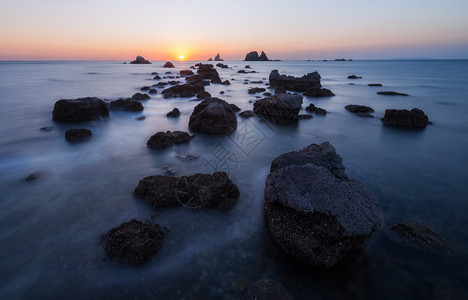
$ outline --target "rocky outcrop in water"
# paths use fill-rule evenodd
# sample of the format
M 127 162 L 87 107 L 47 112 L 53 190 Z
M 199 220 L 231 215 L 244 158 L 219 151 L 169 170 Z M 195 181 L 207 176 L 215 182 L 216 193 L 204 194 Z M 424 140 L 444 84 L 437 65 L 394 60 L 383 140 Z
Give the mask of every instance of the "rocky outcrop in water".
M 158 207 L 183 206 L 191 209 L 208 208 L 229 208 L 234 205 L 239 195 L 239 191 L 236 185 L 231 181 L 226 173 L 222 172 L 216 172 L 211 175 L 198 173 L 190 176 L 174 177 L 160 175 L 150 176 L 141 180 L 134 191 L 134 196 L 145 199 L 151 206 Z
M 293 298 L 284 288 L 279 282 L 273 280 L 267 279 L 262 279 L 251 284 L 248 289 L 247 294 L 247 299 L 250 300 L 293 300 Z
M 180 110 L 178 108 L 174 108 L 174 109 L 167 113 L 166 116 L 169 117 L 176 118 L 180 116 Z
M 52 113 L 52 117 L 54 121 L 68 122 L 74 122 L 96 120 L 102 117 L 106 117 L 109 115 L 109 111 L 107 103 L 100 99 L 95 97 L 86 97 L 88 98 L 66 99 L 62 99 L 56 102 Z
M 150 62 L 143 57 L 141 56 L 137 56 L 135 60 L 130 62 L 130 64 L 151 64 L 151 62 Z
M 373 84 L 368 84 L 368 86 L 373 87 L 382 87 L 382 84 L 376 83 L 371 83 Z
M 328 89 L 317 87 L 310 87 L 312 88 L 308 88 L 303 94 L 304 96 L 311 97 L 331 97 L 336 95 Z
M 176 131 L 170 132 L 172 131 L 163 132 L 161 131 L 151 136 L 147 143 L 148 148 L 157 149 L 161 149 L 169 147 L 175 144 L 179 144 L 186 143 L 190 142 L 191 136 L 186 132 L 180 131 Z
M 113 110 L 120 110 L 130 112 L 135 112 L 142 111 L 144 108 L 141 102 L 136 101 L 129 99 L 117 99 L 119 100 L 111 101 L 110 104 L 110 109 Z
M 402 93 L 391 91 L 380 91 L 376 93 L 380 95 L 393 96 L 409 96 L 408 94 Z
M 163 229 L 160 225 L 148 221 L 144 222 L 134 219 L 132 220 L 112 229 L 102 236 L 106 254 L 110 259 L 126 263 L 137 264 L 141 264 L 147 260 L 162 247 L 165 237 L 165 233 Z
M 349 74 L 348 79 L 360 79 L 363 77 L 354 75 L 350 75 Z
M 220 54 L 218 52 L 214 59 L 214 61 L 224 61 L 224 60 L 220 58 Z
M 184 76 L 190 76 L 194 75 L 193 71 L 189 70 L 181 70 L 180 72 L 180 76 L 186 77 Z
M 213 97 L 205 100 L 195 107 L 190 117 L 189 124 L 190 130 L 200 132 L 212 134 L 228 135 L 237 128 L 237 118 L 230 104 L 223 100 L 218 98 Z
M 186 84 L 173 86 L 162 91 L 161 93 L 164 97 L 165 98 L 188 97 L 193 97 L 200 93 L 201 92 L 205 91 L 203 83 L 194 83 L 192 84 L 188 83 Z
M 266 90 L 265 88 L 261 88 L 256 87 L 248 89 L 248 93 L 251 94 L 259 93 L 261 92 L 265 92 Z
M 384 118 L 382 118 L 384 125 L 387 125 L 401 127 L 421 129 L 426 127 L 429 122 L 426 114 L 421 110 L 414 107 L 411 111 L 404 109 L 400 110 L 396 109 L 387 109 L 385 112 Z
M 136 93 L 130 98 L 133 100 L 141 101 L 144 100 L 149 100 L 151 97 L 149 95 L 141 93 Z
M 447 241 L 440 235 L 424 225 L 416 223 L 397 223 L 389 227 L 388 233 L 388 237 L 395 242 L 402 245 L 414 248 L 427 253 L 440 253 L 449 251 L 449 246 Z
M 380 208 L 374 197 L 360 182 L 347 179 L 341 159 L 330 144 L 326 142 L 319 145 L 310 145 L 302 150 L 284 154 L 272 162 L 271 171 L 266 180 L 265 187 L 265 213 L 272 238 L 285 253 L 306 264 L 328 268 L 333 266 L 344 256 L 349 252 L 361 248 L 367 238 L 382 225 L 383 220 Z
M 199 78 L 203 80 L 205 79 L 209 79 L 212 83 L 221 83 L 221 80 L 217 71 L 212 64 L 202 64 L 200 63 L 196 65 L 198 67 L 197 72 Z
M 311 88 L 317 87 L 321 87 L 321 82 L 320 84 L 321 77 L 318 72 L 309 73 L 301 77 L 297 77 L 285 75 L 280 75 L 278 70 L 272 70 L 269 76 L 269 83 L 271 87 L 281 87 L 288 90 L 299 92 L 303 92 Z
M 285 125 L 297 122 L 298 118 L 298 114 L 301 108 L 303 100 L 303 97 L 299 95 L 295 95 L 289 94 L 282 93 L 270 96 L 266 98 L 259 100 L 254 103 L 254 107 L 253 111 L 257 114 L 270 121 L 276 123 Z
M 172 62 L 169 61 L 165 63 L 163 67 L 166 68 L 174 68 L 175 67 Z
M 65 139 L 69 142 L 78 142 L 86 140 L 90 138 L 91 138 L 92 134 L 91 130 L 87 129 L 70 129 L 65 132 Z
M 248 53 L 247 53 L 245 57 L 245 61 L 269 61 L 269 60 L 266 54 L 262 51 L 260 56 L 259 56 L 257 51 L 252 51 Z
M 239 113 L 239 117 L 240 116 L 244 118 L 249 118 L 255 116 L 255 113 L 251 110 L 244 110 L 246 111 L 241 111 L 243 112 Z
M 375 110 L 370 107 L 362 105 L 349 105 L 345 106 L 345 109 L 351 112 L 356 114 L 358 116 L 363 117 L 372 118 L 374 117 L 370 114 L 368 113 L 375 112 L 373 111 Z

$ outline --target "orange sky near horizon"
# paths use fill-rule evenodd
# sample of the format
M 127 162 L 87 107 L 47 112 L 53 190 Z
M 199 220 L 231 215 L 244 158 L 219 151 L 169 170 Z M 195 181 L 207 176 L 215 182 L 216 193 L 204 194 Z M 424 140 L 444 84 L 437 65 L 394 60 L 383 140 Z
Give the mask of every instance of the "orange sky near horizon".
M 209 0 L 200 0 L 196 3 L 184 1 L 179 3 L 143 0 L 64 0 L 0 0 L 2 7 L 0 14 L 0 60 L 132 60 L 138 54 L 150 60 L 178 60 L 180 55 L 184 55 L 186 60 L 206 60 L 219 52 L 224 60 L 242 60 L 249 51 L 265 51 L 270 59 L 392 58 L 409 55 L 454 58 L 468 58 L 468 22 L 465 15 L 468 10 L 468 1 L 448 0 L 442 4 L 434 0 L 409 4 L 402 0 L 396 0 L 391 3 L 378 3 L 368 0 L 354 2 L 335 0 L 328 3 L 293 0 L 284 3 L 259 0 L 254 3 L 243 0 L 235 2 L 223 1 L 221 10 L 219 1 Z M 135 7 L 145 8 L 135 11 Z

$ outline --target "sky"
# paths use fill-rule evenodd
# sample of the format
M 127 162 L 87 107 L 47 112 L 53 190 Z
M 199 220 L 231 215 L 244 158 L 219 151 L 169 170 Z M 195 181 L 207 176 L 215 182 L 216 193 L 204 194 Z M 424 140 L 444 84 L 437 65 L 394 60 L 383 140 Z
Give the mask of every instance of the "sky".
M 249 51 L 265 51 L 270 59 L 323 59 L 346 58 L 360 59 L 429 58 L 468 59 L 468 0 L 390 0 L 330 0 L 326 1 L 304 0 L 233 0 L 229 1 L 219 0 L 172 0 L 168 1 L 152 0 L 0 0 L 0 60 L 130 60 L 139 54 L 150 60 L 177 60 L 181 54 L 188 60 L 205 60 L 219 53 L 226 60 L 242 60 Z

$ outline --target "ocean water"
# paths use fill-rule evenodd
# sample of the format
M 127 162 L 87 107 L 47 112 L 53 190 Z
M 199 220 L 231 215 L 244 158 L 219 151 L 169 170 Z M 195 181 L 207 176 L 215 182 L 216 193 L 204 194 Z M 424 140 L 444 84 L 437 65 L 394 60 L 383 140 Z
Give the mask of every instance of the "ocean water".
M 321 74 L 323 86 L 332 90 L 337 96 L 329 98 L 304 98 L 303 108 L 312 103 L 327 110 L 327 115 L 304 120 L 293 126 L 280 126 L 263 123 L 256 117 L 245 120 L 238 116 L 238 129 L 229 137 L 198 135 L 189 143 L 159 151 L 148 150 L 145 143 L 154 132 L 166 130 L 188 130 L 188 118 L 198 102 L 183 98 L 165 99 L 159 93 L 143 103 L 145 110 L 140 113 L 112 112 L 106 119 L 78 124 L 54 123 L 50 117 L 54 103 L 59 99 L 92 96 L 110 100 L 131 96 L 143 86 L 155 84 L 150 72 L 166 73 L 162 61 L 149 65 L 125 65 L 120 62 L 0 62 L 0 299 L 92 299 L 239 299 L 251 282 L 264 278 L 276 279 L 297 299 L 437 299 L 449 293 L 459 293 L 468 283 L 468 60 L 424 60 L 419 61 L 372 61 L 322 62 L 312 61 L 250 62 L 255 74 L 237 74 L 247 63 L 228 60 L 229 69 L 217 68 L 222 80 L 229 79 L 232 85 L 209 85 L 206 91 L 244 109 L 251 109 L 256 95 L 247 94 L 248 87 L 265 87 L 270 70 L 277 69 L 283 74 L 299 76 L 316 70 Z M 372 235 L 361 251 L 353 253 L 329 270 L 310 268 L 287 258 L 270 239 L 263 214 L 263 188 L 271 160 L 280 154 L 325 141 L 331 142 L 343 160 L 348 176 L 363 182 L 380 203 L 385 221 L 384 227 Z M 179 175 L 226 170 L 241 192 L 237 204 L 230 210 L 192 210 L 184 208 L 155 209 L 131 195 L 139 180 L 149 175 L 164 174 L 166 166 Z M 100 238 L 107 230 L 133 218 L 150 219 L 170 229 L 161 250 L 144 265 L 130 266 L 106 261 Z M 394 243 L 386 237 L 385 228 L 397 222 L 420 222 L 443 235 L 450 242 L 451 252 L 444 255 L 426 254 Z M 380 119 L 388 108 L 410 109 L 414 107 L 422 109 L 433 123 L 423 130 L 405 130 L 382 126 Z M 88 141 L 77 144 L 66 143 L 64 131 L 75 127 L 92 129 L 93 137 Z M 374 119 L 359 118 L 343 108 L 349 104 L 367 105 L 375 109 Z M 381 89 L 407 93 L 409 98 L 376 95 Z M 165 114 L 176 106 L 181 110 L 181 118 L 168 119 Z M 175 62 L 174 74 L 195 62 Z M 199 160 L 183 161 L 178 155 L 197 155 Z M 263 80 L 262 84 L 244 84 L 244 79 Z M 26 182 L 24 178 L 33 173 L 39 174 L 36 180 Z M 346 79 L 352 73 L 364 78 L 355 80 Z M 381 83 L 384 87 L 368 87 L 368 83 Z M 53 127 L 51 131 L 40 131 L 45 126 Z M 142 115 L 147 117 L 142 121 L 135 120 Z

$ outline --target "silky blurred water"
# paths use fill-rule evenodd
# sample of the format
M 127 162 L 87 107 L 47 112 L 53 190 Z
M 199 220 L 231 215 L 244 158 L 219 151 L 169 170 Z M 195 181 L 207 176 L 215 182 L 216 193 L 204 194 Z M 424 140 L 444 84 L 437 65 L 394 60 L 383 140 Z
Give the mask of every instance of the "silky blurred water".
M 323 86 L 332 90 L 337 96 L 330 98 L 304 98 L 303 108 L 312 103 L 327 110 L 328 115 L 300 121 L 296 126 L 278 126 L 259 122 L 257 117 L 245 120 L 238 117 L 238 130 L 228 137 L 197 135 L 190 143 L 158 151 L 147 150 L 146 141 L 154 132 L 166 130 L 188 130 L 188 120 L 193 109 L 199 102 L 184 98 L 164 99 L 159 93 L 143 103 L 145 110 L 140 113 L 111 112 L 108 119 L 78 124 L 54 123 L 50 117 L 54 103 L 59 99 L 91 96 L 109 100 L 130 96 L 144 86 L 157 83 L 150 73 L 172 71 L 175 77 L 180 69 L 188 69 L 195 62 L 175 62 L 176 69 L 162 69 L 163 62 L 155 62 L 151 65 L 125 65 L 120 62 L 0 62 L 0 299 L 98 298 L 105 299 L 141 298 L 164 299 L 238 299 L 249 284 L 263 277 L 278 280 L 296 299 L 423 299 L 430 299 L 468 284 L 468 149 L 468 60 L 429 60 L 424 61 L 276 62 L 249 62 L 255 74 L 237 74 L 247 62 L 223 62 L 232 68 L 217 69 L 223 81 L 229 79 L 232 85 L 211 85 L 206 87 L 208 92 L 244 109 L 251 109 L 256 95 L 247 94 L 247 88 L 264 86 L 272 69 L 298 77 L 317 70 L 321 75 Z M 263 188 L 271 160 L 280 154 L 324 141 L 330 141 L 343 160 L 348 176 L 363 182 L 375 195 L 382 208 L 386 227 L 396 222 L 420 222 L 440 233 L 451 243 L 451 253 L 446 255 L 430 255 L 395 244 L 386 237 L 384 228 L 372 235 L 362 250 L 352 254 L 330 270 L 315 269 L 301 265 L 285 257 L 270 240 L 263 215 Z M 164 173 L 165 166 L 172 168 L 178 176 L 201 172 L 210 173 L 217 169 L 228 170 L 231 178 L 238 186 L 241 194 L 235 207 L 228 211 L 209 210 L 193 211 L 184 208 L 154 209 L 131 195 L 139 180 L 146 176 Z M 105 260 L 100 237 L 107 230 L 133 218 L 152 219 L 170 230 L 162 249 L 146 264 L 137 267 L 112 263 Z M 415 106 L 423 110 L 434 124 L 421 131 L 396 129 L 382 126 L 380 119 L 387 108 L 410 109 Z M 88 141 L 76 144 L 66 143 L 64 133 L 68 128 L 91 128 L 94 136 Z M 374 119 L 359 118 L 343 108 L 349 104 L 367 105 L 375 109 Z M 375 93 L 385 90 L 407 93 L 409 97 L 380 96 Z M 176 106 L 182 111 L 179 119 L 168 119 L 165 114 Z M 199 160 L 183 161 L 177 155 L 198 155 Z M 27 182 L 23 180 L 32 173 L 38 174 L 38 179 Z M 243 84 L 245 80 L 263 80 L 263 84 Z M 355 80 L 346 79 L 352 73 L 364 78 Z M 381 83 L 384 87 L 368 87 L 368 83 Z M 40 131 L 45 126 L 52 126 L 52 131 Z M 144 114 L 145 120 L 135 120 Z

